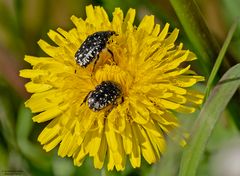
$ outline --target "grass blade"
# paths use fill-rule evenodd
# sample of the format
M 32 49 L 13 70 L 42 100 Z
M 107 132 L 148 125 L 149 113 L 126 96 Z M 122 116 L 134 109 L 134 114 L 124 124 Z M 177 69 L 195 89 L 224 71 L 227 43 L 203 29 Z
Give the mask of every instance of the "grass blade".
M 181 162 L 179 176 L 191 176 L 196 175 L 196 171 L 202 155 L 203 155 L 204 150 L 208 140 L 222 112 L 223 112 L 231 98 L 240 85 L 240 64 L 237 64 L 226 72 L 215 88 L 214 88 L 209 97 L 205 103 L 194 126 L 195 131 L 193 131 L 191 139 L 184 151 Z
M 216 76 L 222 62 L 228 47 L 235 31 L 236 31 L 237 25 L 239 21 L 237 20 L 236 20 L 231 27 L 229 31 L 226 39 L 224 43 L 222 48 L 221 49 L 216 61 L 209 77 L 206 89 L 205 98 L 207 98 L 212 87 L 214 82 L 214 80 Z
M 204 70 L 205 74 L 208 75 L 210 70 L 211 62 L 213 58 L 216 58 L 217 54 L 218 47 L 216 42 L 215 40 L 210 33 L 205 22 L 204 18 L 203 18 L 198 6 L 197 5 L 194 0 L 170 0 L 171 4 L 173 7 L 186 33 L 191 43 L 195 49 L 195 52 L 198 56 L 200 58 L 199 61 L 202 66 L 201 67 L 206 70 Z

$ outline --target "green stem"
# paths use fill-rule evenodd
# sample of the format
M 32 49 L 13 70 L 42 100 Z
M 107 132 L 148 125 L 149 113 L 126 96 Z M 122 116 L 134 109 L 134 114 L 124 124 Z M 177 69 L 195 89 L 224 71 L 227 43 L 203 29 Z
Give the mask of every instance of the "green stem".
M 238 22 L 238 20 L 235 20 L 235 21 L 231 27 L 229 31 L 225 41 L 222 47 L 215 63 L 211 73 L 208 80 L 205 94 L 205 98 L 207 98 L 213 86 L 214 81 L 216 77 L 218 71 L 222 62 L 228 47 L 235 31 L 236 31 L 237 26 Z
M 101 176 L 107 176 L 106 172 L 106 168 L 104 166 L 101 170 Z

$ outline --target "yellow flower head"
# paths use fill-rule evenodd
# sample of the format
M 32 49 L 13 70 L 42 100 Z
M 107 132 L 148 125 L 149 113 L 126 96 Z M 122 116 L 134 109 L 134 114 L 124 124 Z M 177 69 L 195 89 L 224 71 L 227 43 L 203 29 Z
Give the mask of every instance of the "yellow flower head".
M 173 112 L 193 113 L 195 106 L 202 103 L 203 96 L 195 91 L 186 89 L 204 78 L 195 74 L 186 62 L 194 60 L 196 56 L 191 52 L 183 49 L 183 44 L 176 46 L 174 43 L 178 35 L 178 29 L 174 29 L 172 33 L 168 33 L 169 23 L 160 30 L 160 25 L 154 23 L 154 16 L 145 16 L 138 26 L 134 26 L 135 10 L 130 8 L 125 17 L 119 8 L 114 9 L 112 22 L 110 21 L 104 9 L 100 7 L 86 6 L 87 20 L 72 16 L 71 19 L 76 27 L 67 32 L 58 27 L 57 32 L 50 30 L 48 34 L 57 46 L 50 45 L 41 39 L 39 45 L 49 57 L 41 57 L 25 56 L 25 60 L 32 65 L 32 69 L 21 70 L 20 76 L 32 79 L 26 86 L 27 91 L 34 94 L 25 104 L 36 114 L 32 120 L 39 123 L 49 121 L 49 123 L 41 133 L 38 138 L 46 151 L 50 151 L 59 144 L 58 155 L 63 156 L 73 157 L 74 164 L 80 166 L 87 155 L 93 158 L 94 166 L 101 169 L 106 158 L 108 170 L 112 170 L 115 166 L 116 170 L 124 170 L 127 157 L 133 167 L 140 167 L 141 161 L 141 155 L 149 164 L 157 161 L 166 148 L 165 135 L 180 125 Z M 106 48 L 101 50 L 97 60 L 92 62 L 86 67 L 82 67 L 75 61 L 75 55 L 81 45 L 85 42 L 87 37 L 99 31 L 115 31 L 106 44 Z M 103 108 L 95 111 L 89 107 L 89 94 L 96 90 L 105 80 L 119 86 L 120 94 L 116 100 L 109 103 Z

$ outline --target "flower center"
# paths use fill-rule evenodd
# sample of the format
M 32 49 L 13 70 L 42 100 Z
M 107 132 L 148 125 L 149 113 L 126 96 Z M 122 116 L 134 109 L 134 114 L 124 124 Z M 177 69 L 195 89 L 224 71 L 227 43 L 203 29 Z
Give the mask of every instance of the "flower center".
M 95 79 L 97 83 L 98 84 L 99 84 L 104 81 L 112 81 L 120 85 L 121 87 L 122 92 L 123 96 L 127 96 L 129 91 L 130 86 L 131 87 L 133 80 L 132 76 L 126 71 L 125 71 L 116 65 L 104 65 L 104 66 L 96 71 L 95 75 Z

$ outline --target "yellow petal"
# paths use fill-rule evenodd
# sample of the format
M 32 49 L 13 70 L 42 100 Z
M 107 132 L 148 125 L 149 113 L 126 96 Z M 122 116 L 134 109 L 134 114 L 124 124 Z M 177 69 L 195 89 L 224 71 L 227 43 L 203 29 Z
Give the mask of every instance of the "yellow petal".
M 104 162 L 107 149 L 107 142 L 104 134 L 101 139 L 101 143 L 98 151 L 96 155 L 95 157 L 94 155 L 94 167 L 100 169 L 104 166 L 103 165 Z
M 157 136 L 161 137 L 159 130 L 156 126 L 156 123 L 155 125 L 154 121 L 151 120 L 151 122 L 150 120 L 147 124 L 143 124 L 142 126 L 145 130 L 151 132 L 149 133 L 153 133 L 156 137 Z M 142 130 L 141 127 L 140 130 Z
M 170 71 L 161 75 L 158 76 L 158 80 L 160 80 L 173 77 L 180 75 L 184 73 L 188 70 L 190 69 L 190 65 L 187 66 L 187 67 L 180 69 L 176 69 L 172 71 Z
M 144 105 L 145 104 L 143 104 L 139 101 L 133 102 L 135 101 L 131 102 L 130 107 L 130 111 L 129 109 L 131 116 L 132 114 L 133 121 L 134 121 L 140 124 L 144 124 L 148 122 L 149 118 L 149 112 Z
M 157 102 L 161 104 L 164 108 L 169 109 L 176 109 L 181 106 L 179 105 L 181 104 L 176 103 L 163 99 L 159 99 Z
M 30 79 L 40 76 L 45 76 L 49 74 L 45 71 L 43 70 L 37 70 L 25 69 L 20 71 L 20 76 L 26 78 L 32 78 Z
M 150 88 L 153 89 L 154 89 L 154 91 L 160 90 L 161 91 L 165 93 L 164 89 L 168 89 L 171 92 L 178 94 L 183 95 L 187 93 L 187 90 L 183 88 L 169 84 L 159 83 L 155 84 L 149 85 L 148 84 L 149 88 L 147 88 L 144 86 L 143 85 L 142 89 L 145 93 L 145 88 L 146 90 L 146 91 L 150 89 Z
M 77 151 L 73 154 L 74 164 L 75 165 L 77 166 L 81 166 L 83 163 L 85 157 L 87 153 L 85 152 L 82 146 L 80 147 L 79 147 L 78 151 Z
M 174 29 L 172 33 L 164 40 L 164 44 L 167 45 L 173 44 L 176 40 L 178 36 L 179 30 L 178 29 Z
M 113 14 L 112 27 L 115 32 L 116 30 L 116 33 L 121 34 L 122 32 L 123 15 L 123 13 L 121 9 L 119 8 L 115 8 L 115 12 L 114 10 Z
M 48 33 L 49 38 L 53 41 L 59 46 L 63 46 L 67 44 L 66 39 L 58 33 L 52 30 L 51 29 Z
M 169 23 L 166 23 L 163 29 L 159 35 L 159 39 L 160 41 L 164 40 L 168 33 L 169 27 L 170 26 Z
M 138 27 L 137 31 L 143 30 L 147 32 L 149 35 L 152 31 L 154 26 L 154 16 L 152 15 L 150 16 L 144 16 L 144 17 L 140 23 Z
M 85 150 L 89 152 L 89 156 L 95 156 L 99 150 L 99 148 L 101 144 L 101 139 L 103 135 L 103 131 L 101 128 L 100 130 L 96 130 L 88 132 L 82 145 L 84 146 Z
M 74 137 L 70 134 L 72 133 L 68 131 L 68 132 L 63 138 L 60 144 L 60 146 L 58 150 L 58 154 L 59 156 L 64 157 L 68 154 L 68 150 L 70 149 L 73 138 Z
M 121 108 L 118 107 L 116 108 L 115 108 L 109 113 L 108 118 L 109 123 L 111 130 L 112 128 L 115 132 L 120 133 L 124 130 L 125 126 L 125 119 L 121 117 L 119 111 L 117 110 Z
M 52 57 L 54 57 L 58 52 L 59 54 L 59 49 L 56 47 L 54 47 L 50 45 L 46 42 L 44 40 L 40 40 L 39 39 L 38 44 L 45 53 Z
M 52 61 L 52 58 L 48 57 L 35 57 L 33 56 L 25 55 L 24 60 L 32 65 L 36 65 L 40 63 Z
M 86 13 L 87 19 L 85 19 L 91 23 L 95 23 L 93 22 L 96 21 L 94 9 L 92 5 L 88 5 L 87 7 L 86 5 Z
M 156 120 L 159 122 L 164 125 L 172 125 L 177 127 L 178 125 L 179 127 L 179 123 L 175 115 L 169 111 L 166 111 L 165 113 L 160 116 L 159 120 Z
M 160 31 L 160 25 L 158 24 L 156 24 L 152 32 L 153 37 L 154 36 L 158 36 Z
M 117 135 L 115 131 L 114 133 L 114 131 L 110 129 L 109 124 L 108 120 L 107 122 L 106 120 L 106 128 L 105 132 L 108 145 L 110 150 L 114 151 L 112 152 L 117 152 L 118 148 L 118 142 L 120 141 L 117 141 Z
M 181 87 L 189 87 L 193 86 L 196 82 L 200 81 L 204 81 L 204 77 L 200 76 L 188 76 L 183 75 L 176 77 L 172 79 L 171 80 L 174 85 Z
M 108 27 L 110 27 L 110 22 L 107 14 L 103 7 L 101 7 L 97 6 L 96 8 L 95 6 L 96 15 L 100 17 L 102 25 L 103 28 Z
M 146 161 L 150 164 L 156 162 L 157 159 L 156 156 L 154 149 L 153 150 L 152 145 L 150 141 L 149 140 L 148 136 L 143 128 L 139 127 L 140 128 L 136 128 L 137 132 L 136 132 L 138 135 L 139 142 L 141 146 L 141 150 L 142 154 Z M 159 136 L 159 133 L 158 134 Z
M 122 31 L 125 32 L 128 30 L 128 31 L 132 31 L 133 27 L 133 25 L 132 25 L 134 21 L 136 12 L 135 9 L 132 9 L 130 8 L 127 13 L 124 19 L 124 21 L 122 27 Z
M 108 170 L 113 170 L 114 168 L 115 163 L 114 162 L 113 153 L 110 149 L 107 154 L 108 154 L 108 162 L 107 166 Z
M 176 52 L 178 52 L 178 51 L 174 51 L 173 55 L 170 55 L 164 63 L 162 63 L 160 68 L 158 69 L 164 71 L 171 70 L 176 68 L 183 62 L 187 60 L 189 53 L 189 51 L 188 51 L 184 53 L 181 54 L 183 55 L 176 55 Z
M 133 138 L 132 140 L 133 135 L 132 133 L 132 129 L 130 125 L 131 125 L 129 121 L 127 124 L 126 122 L 126 127 L 123 133 L 122 134 L 123 142 L 123 146 L 126 154 L 130 154 L 132 150 L 132 146 L 133 146 L 132 142 Z
M 77 18 L 77 17 L 73 15 L 72 17 L 71 15 L 71 19 L 74 24 L 77 28 L 77 30 L 79 33 L 80 34 L 78 38 L 80 40 L 81 44 L 86 37 L 86 34 L 85 33 L 87 30 L 85 21 L 80 18 Z M 58 28 L 57 31 L 63 35 L 65 38 L 68 34 L 68 33 L 62 29 L 60 28 Z M 80 47 L 80 42 L 79 45 Z
M 182 105 L 180 106 L 176 109 L 177 112 L 186 113 L 191 113 L 195 112 L 195 108 Z
M 141 155 L 140 150 L 139 141 L 136 128 L 138 128 L 137 124 L 132 124 L 133 137 L 132 140 L 133 138 L 132 145 L 132 151 L 129 157 L 131 163 L 133 167 L 133 168 L 140 167 L 141 163 Z
M 32 93 L 37 92 L 43 92 L 48 90 L 52 88 L 52 86 L 48 84 L 40 84 L 42 83 L 38 84 L 32 82 L 28 82 L 30 83 L 25 84 L 25 86 L 28 92 Z
M 25 106 L 30 108 L 34 113 L 37 112 L 39 112 L 47 110 L 47 109 L 55 107 L 63 101 L 63 97 L 59 96 L 58 92 L 55 90 L 49 90 L 45 92 L 41 92 L 33 94 L 29 100 L 25 102 Z
M 166 149 L 166 142 L 162 133 L 161 131 L 160 133 L 160 137 L 158 136 L 153 135 L 155 134 L 148 132 L 150 131 L 146 131 L 147 135 L 148 133 L 149 138 L 152 143 L 154 149 L 159 159 L 160 157 L 160 153 L 164 153 Z
M 50 122 L 43 130 L 38 137 L 38 141 L 42 144 L 46 144 L 47 143 L 58 135 L 59 132 L 61 127 L 60 126 L 58 122 L 59 122 L 59 118 L 56 118 Z
M 78 137 L 77 135 L 74 135 L 72 140 L 71 141 L 70 145 L 69 146 L 68 150 L 67 154 L 68 152 L 67 156 L 69 157 L 73 155 L 73 154 L 77 149 L 79 147 L 76 142 Z
M 198 105 L 202 104 L 203 100 L 203 98 L 201 98 L 193 96 L 187 95 L 186 97 L 188 101 L 189 102 L 190 102 L 194 103 Z
M 68 106 L 69 105 L 65 105 L 61 107 L 54 107 L 43 112 L 37 115 L 32 118 L 34 122 L 38 122 L 38 123 L 47 121 L 52 119 L 58 116 L 64 112 L 64 111 Z
M 62 139 L 62 136 L 57 136 L 53 138 L 50 142 L 46 143 L 43 147 L 43 149 L 47 151 L 47 152 L 51 150 L 57 146 Z
M 178 104 L 185 104 L 187 102 L 187 98 L 184 97 L 184 96 L 176 94 L 174 94 L 170 97 L 167 97 L 166 99 L 172 102 L 174 102 Z

